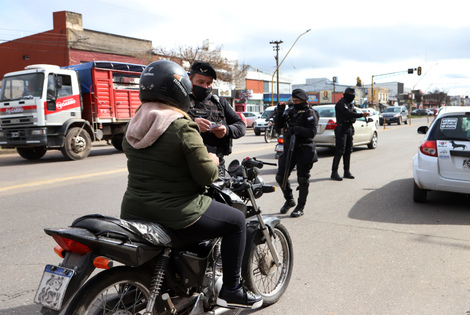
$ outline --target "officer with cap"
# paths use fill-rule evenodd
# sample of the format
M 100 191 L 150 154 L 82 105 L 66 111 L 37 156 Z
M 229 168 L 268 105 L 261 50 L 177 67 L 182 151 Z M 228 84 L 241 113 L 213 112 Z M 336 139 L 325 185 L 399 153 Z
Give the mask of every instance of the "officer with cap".
M 338 173 L 338 167 L 342 156 L 343 159 L 344 178 L 354 179 L 354 176 L 350 172 L 350 158 L 352 150 L 354 130 L 353 125 L 357 118 L 369 116 L 369 112 L 359 113 L 355 112 L 353 101 L 356 94 L 354 88 L 348 86 L 343 94 L 343 98 L 340 99 L 335 106 L 337 127 L 335 129 L 335 155 L 333 160 L 331 178 L 332 180 L 342 181 L 342 179 Z
M 303 211 L 306 204 L 309 185 L 310 171 L 314 163 L 318 160 L 316 152 L 316 145 L 313 139 L 316 135 L 319 116 L 317 112 L 307 104 L 308 96 L 304 90 L 300 89 L 295 89 L 292 93 L 292 99 L 293 105 L 286 110 L 286 104 L 282 103 L 278 104 L 278 110 L 275 118 L 275 123 L 279 128 L 283 128 L 284 142 L 284 151 L 279 160 L 279 165 L 276 177 L 276 181 L 281 187 L 284 197 L 286 201 L 280 210 L 281 214 L 287 213 L 291 207 L 296 206 L 290 217 L 301 217 L 304 213 Z M 297 206 L 293 198 L 293 192 L 289 183 L 288 178 L 296 165 L 299 196 Z M 294 146 L 290 161 L 288 161 L 288 151 L 292 142 Z M 284 178 L 287 174 L 286 185 L 283 187 Z M 295 134 L 295 142 L 291 140 Z
M 223 178 L 224 170 L 224 156 L 229 155 L 231 151 L 233 139 L 237 139 L 245 135 L 246 131 L 245 123 L 242 120 L 225 99 L 212 94 L 212 88 L 213 80 L 217 79 L 217 74 L 213 67 L 207 62 L 196 61 L 192 66 L 190 72 L 190 78 L 192 85 L 192 92 L 190 96 L 190 109 L 188 113 L 191 117 L 198 125 L 204 142 L 209 152 L 217 155 L 219 159 L 219 173 Z

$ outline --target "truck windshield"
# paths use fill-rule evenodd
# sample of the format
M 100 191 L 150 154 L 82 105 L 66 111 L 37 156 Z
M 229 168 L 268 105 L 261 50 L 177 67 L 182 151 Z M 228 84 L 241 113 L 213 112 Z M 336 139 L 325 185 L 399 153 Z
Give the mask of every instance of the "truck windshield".
M 5 77 L 4 76 L 0 98 L 0 101 L 8 101 L 20 99 L 30 99 L 39 97 L 42 97 L 44 77 L 44 73 L 33 73 L 29 74 Z

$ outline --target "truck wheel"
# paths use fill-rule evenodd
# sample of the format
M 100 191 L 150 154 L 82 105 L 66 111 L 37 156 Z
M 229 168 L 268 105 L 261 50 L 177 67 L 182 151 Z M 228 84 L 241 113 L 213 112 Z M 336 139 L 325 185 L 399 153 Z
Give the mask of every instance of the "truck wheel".
M 17 150 L 18 154 L 25 159 L 30 160 L 35 160 L 39 159 L 44 156 L 47 151 L 46 147 L 44 146 L 40 146 L 42 147 L 34 147 L 30 148 L 18 147 Z
M 90 136 L 87 131 L 77 127 L 69 129 L 65 138 L 64 145 L 61 149 L 63 156 L 68 160 L 80 160 L 86 158 L 89 154 L 91 150 L 91 140 Z
M 111 142 L 112 144 L 115 148 L 116 149 L 120 151 L 123 151 L 122 143 L 123 139 L 123 134 L 112 135 Z

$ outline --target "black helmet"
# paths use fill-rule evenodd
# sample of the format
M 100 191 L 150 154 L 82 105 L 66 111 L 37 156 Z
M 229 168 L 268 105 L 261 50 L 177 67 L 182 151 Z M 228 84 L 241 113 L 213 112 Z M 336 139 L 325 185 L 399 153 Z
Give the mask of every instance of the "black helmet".
M 344 93 L 347 94 L 356 95 L 355 89 L 351 87 L 347 87 L 349 88 L 346 88 Z
M 139 88 L 139 97 L 142 103 L 153 101 L 160 101 L 176 107 L 186 112 L 189 110 L 190 104 L 189 95 L 191 91 L 191 83 L 186 71 L 179 65 L 171 61 L 164 60 L 161 60 L 150 63 L 141 74 Z

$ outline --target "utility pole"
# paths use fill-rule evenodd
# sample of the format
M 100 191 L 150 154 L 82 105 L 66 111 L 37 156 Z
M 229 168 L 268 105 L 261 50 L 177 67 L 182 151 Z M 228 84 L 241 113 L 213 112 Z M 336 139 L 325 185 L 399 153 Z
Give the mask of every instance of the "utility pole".
M 283 43 L 282 39 L 278 41 L 272 41 L 269 43 L 275 45 L 273 48 L 274 51 L 276 51 L 276 57 L 275 55 L 276 65 L 276 71 L 279 67 L 279 48 L 279 44 Z M 279 103 L 279 71 L 277 71 L 277 98 L 276 102 Z M 272 100 L 271 100 L 272 102 L 274 101 Z

